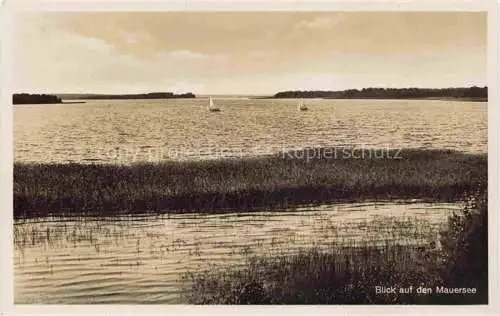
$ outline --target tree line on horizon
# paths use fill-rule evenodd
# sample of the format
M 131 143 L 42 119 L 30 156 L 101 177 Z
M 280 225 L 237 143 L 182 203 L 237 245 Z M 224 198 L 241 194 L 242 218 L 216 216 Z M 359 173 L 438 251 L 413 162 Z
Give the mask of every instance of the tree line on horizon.
M 13 104 L 46 104 L 63 103 L 61 98 L 70 99 L 158 99 L 181 98 L 195 98 L 195 94 L 191 93 L 176 94 L 169 92 L 160 92 L 156 93 L 136 94 L 62 94 L 58 95 L 54 94 L 39 94 L 17 93 L 13 94 Z
M 82 95 L 78 98 L 85 99 L 159 99 L 180 98 L 195 98 L 194 94 L 190 92 L 187 93 L 177 94 L 170 92 L 153 92 L 155 93 L 133 94 L 96 94 Z
M 276 98 L 335 98 L 339 99 L 360 98 L 371 98 L 408 99 L 441 98 L 459 98 L 482 99 L 487 100 L 488 96 L 488 91 L 487 87 L 480 87 L 475 86 L 467 88 L 444 88 L 440 89 L 420 88 L 364 88 L 360 90 L 356 89 L 351 89 L 339 91 L 284 91 L 276 93 L 273 97 Z
M 55 95 L 41 94 L 35 94 L 22 93 L 18 94 L 13 94 L 13 104 L 47 104 L 62 103 L 62 99 L 59 97 Z

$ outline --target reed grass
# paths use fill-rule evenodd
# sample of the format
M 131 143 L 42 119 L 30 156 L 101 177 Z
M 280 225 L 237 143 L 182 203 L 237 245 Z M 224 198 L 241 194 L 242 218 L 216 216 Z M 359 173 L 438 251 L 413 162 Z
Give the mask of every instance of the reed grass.
M 473 193 L 476 198 L 473 203 L 465 206 L 463 213 L 450 216 L 446 230 L 442 232 L 441 240 L 443 247 L 439 250 L 433 250 L 431 246 L 402 246 L 389 241 L 381 248 L 369 244 L 359 247 L 332 246 L 328 249 L 313 247 L 292 255 L 251 257 L 243 267 L 214 268 L 195 273 L 187 273 L 182 277 L 188 286 L 184 297 L 190 304 L 488 304 L 487 204 L 486 192 Z M 476 289 L 476 294 L 448 294 L 438 293 L 436 288 L 440 286 L 458 288 L 467 287 Z M 396 293 L 377 293 L 377 286 L 396 288 Z M 419 287 L 430 288 L 432 293 L 424 294 L 416 292 Z M 411 285 L 412 291 L 407 290 Z
M 319 148 L 254 158 L 229 159 L 181 162 L 168 161 L 160 163 L 138 163 L 127 165 L 14 163 L 14 218 L 56 216 L 107 216 L 146 213 L 172 213 L 193 212 L 208 213 L 262 210 L 278 210 L 299 205 L 329 203 L 341 201 L 357 201 L 365 199 L 400 199 L 415 198 L 436 201 L 453 201 L 478 184 L 487 182 L 487 154 L 475 155 L 446 150 L 420 150 L 416 149 L 377 151 L 373 150 L 363 158 L 359 158 L 366 150 L 351 151 L 352 156 L 346 157 L 341 148 Z M 339 153 L 337 157 L 332 157 L 332 151 Z

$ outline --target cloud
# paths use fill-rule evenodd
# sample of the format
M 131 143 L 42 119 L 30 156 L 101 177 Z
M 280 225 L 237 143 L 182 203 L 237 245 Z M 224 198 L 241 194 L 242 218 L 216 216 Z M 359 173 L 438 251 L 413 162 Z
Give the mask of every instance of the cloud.
M 208 59 L 210 56 L 206 54 L 195 52 L 194 52 L 187 50 L 175 50 L 177 51 L 172 51 L 167 54 L 168 59 L 169 58 L 183 60 L 201 60 Z
M 147 62 L 126 54 L 119 54 L 113 46 L 98 38 L 86 37 L 58 30 L 50 30 L 50 32 L 32 32 L 28 39 L 16 43 L 17 58 L 15 76 L 15 83 L 17 87 L 27 89 L 57 91 L 78 88 L 82 90 L 100 90 L 105 83 L 130 83 L 137 81 L 147 80 L 150 75 L 150 67 Z
M 251 50 L 247 52 L 247 55 L 252 58 L 259 59 L 273 57 L 277 54 L 276 53 L 275 51 L 266 50 L 254 49 L 256 50 Z
M 339 23 L 339 19 L 338 18 L 330 17 L 316 17 L 316 18 L 308 20 L 303 20 L 295 24 L 295 28 L 302 29 L 314 29 L 327 28 L 335 25 Z
M 183 49 L 159 53 L 146 57 L 130 53 L 126 53 L 102 39 L 84 36 L 71 32 L 61 30 L 46 24 L 46 28 L 34 28 L 28 27 L 22 30 L 14 44 L 16 55 L 14 66 L 14 88 L 18 91 L 51 93 L 58 92 L 82 92 L 111 93 L 161 91 L 183 92 L 203 90 L 203 78 L 207 77 L 218 68 L 223 68 L 225 56 L 221 54 L 207 54 Z M 131 34 L 132 39 L 142 38 L 147 39 L 146 35 Z
M 146 42 L 150 42 L 154 40 L 153 39 L 150 33 L 144 32 L 128 32 L 123 35 L 123 37 L 125 42 L 129 44 L 142 44 Z
M 166 90 L 170 92 L 177 93 L 184 93 L 189 92 L 204 93 L 205 91 L 205 84 L 201 83 L 199 83 L 180 81 L 182 82 L 177 82 L 173 85 L 169 85 Z

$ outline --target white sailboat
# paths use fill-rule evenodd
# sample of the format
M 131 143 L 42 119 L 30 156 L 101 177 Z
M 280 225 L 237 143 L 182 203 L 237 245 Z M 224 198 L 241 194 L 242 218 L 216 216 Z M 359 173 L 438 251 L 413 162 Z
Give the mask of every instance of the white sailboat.
M 209 98 L 209 108 L 208 106 L 209 111 L 213 112 L 217 112 L 221 110 L 215 105 L 211 96 Z
M 302 98 L 298 106 L 298 110 L 300 111 L 304 111 L 308 110 L 308 109 L 303 100 Z

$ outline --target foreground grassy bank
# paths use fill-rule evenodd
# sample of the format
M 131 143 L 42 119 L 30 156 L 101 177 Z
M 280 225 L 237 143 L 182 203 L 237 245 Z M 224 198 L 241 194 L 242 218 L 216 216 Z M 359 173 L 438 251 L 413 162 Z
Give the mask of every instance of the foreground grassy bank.
M 421 246 L 399 246 L 395 243 L 388 242 L 382 247 L 367 246 L 359 247 L 331 246 L 329 250 L 307 249 L 298 254 L 273 257 L 252 257 L 243 268 L 230 267 L 223 269 L 214 269 L 183 276 L 188 286 L 185 297 L 188 302 L 194 304 L 488 304 L 488 290 L 487 195 L 485 190 L 478 194 L 474 194 L 474 200 L 465 207 L 462 213 L 449 218 L 447 228 L 441 235 L 442 249 L 434 249 L 433 245 Z M 431 289 L 419 293 L 418 288 Z
M 487 155 L 472 155 L 443 150 L 351 150 L 336 148 L 323 148 L 291 152 L 258 158 L 228 159 L 205 161 L 150 163 L 128 165 L 38 164 L 14 163 L 14 217 L 19 218 L 48 216 L 132 214 L 150 212 L 229 212 L 259 209 L 280 209 L 302 204 L 311 204 L 368 199 L 398 199 L 415 198 L 442 201 L 456 200 L 479 183 L 487 183 Z

